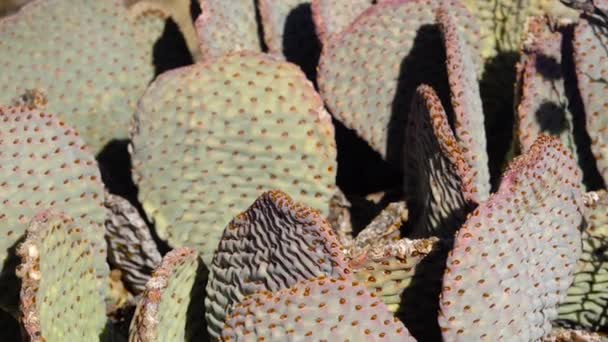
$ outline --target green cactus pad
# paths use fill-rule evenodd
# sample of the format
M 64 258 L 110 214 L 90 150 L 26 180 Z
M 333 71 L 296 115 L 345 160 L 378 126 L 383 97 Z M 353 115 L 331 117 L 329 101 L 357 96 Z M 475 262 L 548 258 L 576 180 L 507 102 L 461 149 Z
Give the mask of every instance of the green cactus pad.
M 103 290 L 107 285 L 101 284 L 108 280 L 95 272 L 95 266 L 99 261 L 104 262 L 105 258 L 96 252 L 97 247 L 89 238 L 94 228 L 78 224 L 67 216 L 46 211 L 37 215 L 28 228 L 26 240 L 19 246 L 18 253 L 22 261 L 17 273 L 22 280 L 21 299 L 21 321 L 25 332 L 31 341 L 99 341 L 104 334 L 106 320 Z
M 578 85 L 585 110 L 587 131 L 591 139 L 591 149 L 596 159 L 598 169 L 604 180 L 608 184 L 608 133 L 606 129 L 608 124 L 606 113 L 608 106 L 608 63 L 604 62 L 608 59 L 608 36 L 605 32 L 606 28 L 590 19 L 581 18 L 575 29 L 574 48 L 574 55 Z
M 76 128 L 93 151 L 97 152 L 112 139 L 126 138 L 128 134 L 128 124 L 138 99 L 144 92 L 148 82 L 154 77 L 154 70 L 149 53 L 151 49 L 140 39 L 126 9 L 120 0 L 40 0 L 27 5 L 14 15 L 0 20 L 0 104 L 11 105 L 29 91 L 35 90 L 42 94 L 46 102 L 44 109 L 58 115 Z
M 456 18 L 448 11 L 448 7 L 441 6 L 437 12 L 437 21 L 441 30 L 445 47 L 447 72 L 450 88 L 450 95 L 454 119 L 454 134 L 462 149 L 463 156 L 474 172 L 473 178 L 478 200 L 484 200 L 490 195 L 490 180 L 484 123 L 484 118 L 478 80 L 479 75 L 480 56 L 477 51 L 471 49 L 466 43 L 464 33 L 459 31 Z
M 543 17 L 535 17 L 528 25 L 528 38 L 524 43 L 521 60 L 518 66 L 518 95 L 517 114 L 518 124 L 517 131 L 518 141 L 522 151 L 526 153 L 541 133 L 559 136 L 561 141 L 571 152 L 576 153 L 573 134 L 573 121 L 572 114 L 569 110 L 564 85 L 564 80 L 562 72 L 562 36 L 560 32 L 552 28 L 550 23 Z
M 218 57 L 231 52 L 243 51 L 262 52 L 262 47 L 258 33 L 258 29 L 256 21 L 256 14 L 255 1 L 247 0 L 199 0 L 202 13 L 196 21 L 196 29 L 198 34 L 201 52 L 204 60 L 211 58 Z
M 105 262 L 106 246 L 104 238 L 103 223 L 106 215 L 103 205 L 103 186 L 97 163 L 77 132 L 52 115 L 35 110 L 30 110 L 23 107 L 0 107 L 0 204 L 0 226 L 2 230 L 0 241 L 0 260 L 4 265 L 9 255 L 9 250 L 23 235 L 32 217 L 41 211 L 50 208 L 64 212 L 74 218 L 78 224 L 89 227 L 83 234 L 95 245 L 96 251 L 103 258 L 95 258 L 97 276 L 108 276 L 109 270 Z
M 188 248 L 178 248 L 165 255 L 160 266 L 155 270 L 153 275 L 148 282 L 142 298 L 138 304 L 130 329 L 129 341 L 136 342 L 169 341 L 203 341 L 206 335 L 204 318 L 202 314 L 202 309 L 204 294 L 204 267 L 196 251 Z
M 581 251 L 580 229 L 583 224 L 582 210 L 581 175 L 571 154 L 560 142 L 558 138 L 541 135 L 528 153 L 513 161 L 504 176 L 498 191 L 472 213 L 456 235 L 453 249 L 448 256 L 441 297 L 439 321 L 444 339 L 449 341 L 514 339 L 526 341 L 537 340 L 551 331 L 551 321 L 557 317 L 556 307 L 565 297 L 567 289 L 572 282 L 576 263 Z
M 205 263 L 209 265 L 223 229 L 235 215 L 247 209 L 258 196 L 269 189 L 277 189 L 293 194 L 295 199 L 321 211 L 326 216 L 328 212 L 329 202 L 335 188 L 336 156 L 333 126 L 319 96 L 297 66 L 260 54 L 242 52 L 224 56 L 205 63 L 174 70 L 159 77 L 151 86 L 143 98 L 135 117 L 132 154 L 135 180 L 139 187 L 139 198 L 148 216 L 154 220 L 158 234 L 173 246 L 197 246 Z
M 479 192 L 475 184 L 475 174 L 465 159 L 462 148 L 456 140 L 448 123 L 446 114 L 434 89 L 422 84 L 417 91 L 411 107 L 406 134 L 406 161 L 404 185 L 409 209 L 411 213 L 406 234 L 410 237 L 418 237 L 439 236 L 452 237 L 455 231 L 459 228 L 471 206 L 479 201 Z
M 445 58 L 439 31 L 435 22 L 435 11 L 442 2 L 435 0 L 395 0 L 383 2 L 369 8 L 343 31 L 328 41 L 322 52 L 319 67 L 319 85 L 322 96 L 333 115 L 348 127 L 352 129 L 386 159 L 401 165 L 403 144 L 403 132 L 410 103 L 417 86 L 422 83 L 430 84 L 442 94 L 448 94 L 446 77 Z M 480 38 L 473 19 L 459 1 L 453 0 L 449 4 L 456 23 L 468 27 L 466 41 L 472 51 L 477 51 Z
M 278 191 L 271 191 L 264 194 L 245 212 L 235 217 L 225 230 L 214 257 L 207 286 L 207 297 L 205 303 L 210 334 L 214 337 L 218 336 L 224 324 L 225 315 L 230 313 L 236 304 L 246 296 L 265 290 L 274 292 L 291 286 L 302 280 L 325 275 L 335 277 L 345 276 L 349 271 L 338 241 L 332 229 L 319 212 L 295 202 L 285 193 Z
M 358 17 L 362 13 L 373 4 L 373 0 L 312 0 L 312 8 L 313 16 L 317 33 L 321 42 L 325 44 L 331 35 L 339 33 Z
M 106 235 L 106 240 L 108 244 L 108 258 L 113 267 L 121 270 L 123 280 L 132 292 L 138 294 L 144 290 L 153 270 L 160 264 L 162 258 L 157 245 L 148 226 L 135 207 L 122 197 L 106 193 L 105 205 L 108 210 L 108 215 L 105 221 Z
M 368 340 L 405 341 L 415 341 L 400 321 L 391 314 L 381 300 L 370 294 L 362 284 L 342 278 L 333 278 L 322 277 L 296 283 L 291 287 L 273 293 L 268 291 L 260 292 L 244 299 L 226 319 L 226 325 L 221 333 L 223 341 L 268 340 L 336 341 L 341 340 L 364 341 Z
M 136 37 L 141 40 L 143 45 L 149 48 L 148 56 L 150 56 L 150 62 L 152 62 L 153 50 L 154 45 L 158 39 L 162 36 L 166 24 L 166 20 L 170 17 L 170 12 L 162 6 L 153 3 L 143 2 L 138 2 L 128 9 L 131 19 L 136 29 Z
M 582 255 L 578 262 L 573 284 L 568 290 L 567 299 L 558 307 L 559 315 L 558 320 L 560 324 L 579 327 L 594 331 L 605 331 L 608 327 L 608 314 L 606 310 L 608 306 L 608 257 L 608 193 L 603 190 L 596 193 L 592 192 L 587 194 L 587 209 L 585 216 L 588 225 L 583 234 Z

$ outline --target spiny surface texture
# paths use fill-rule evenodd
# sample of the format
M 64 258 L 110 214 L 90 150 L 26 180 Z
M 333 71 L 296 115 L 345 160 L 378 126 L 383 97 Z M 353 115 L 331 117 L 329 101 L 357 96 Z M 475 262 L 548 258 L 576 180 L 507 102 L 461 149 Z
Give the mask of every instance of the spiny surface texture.
M 608 314 L 606 310 L 608 306 L 608 192 L 603 191 L 587 193 L 586 196 L 592 199 L 588 201 L 585 216 L 587 223 L 587 227 L 583 232 L 583 239 L 582 254 L 577 264 L 574 282 L 568 290 L 567 299 L 559 306 L 559 322 L 564 325 L 584 328 L 593 331 L 605 331 L 608 327 Z
M 473 171 L 465 159 L 462 149 L 455 138 L 440 100 L 434 90 L 423 84 L 418 89 L 411 106 L 406 135 L 406 160 L 404 185 L 408 206 L 412 213 L 408 224 L 407 236 L 418 237 L 438 236 L 451 237 L 464 221 L 470 206 L 478 201 L 479 194 L 474 182 Z
M 391 315 L 381 300 L 371 295 L 362 284 L 343 278 L 331 278 L 322 277 L 300 282 L 291 287 L 274 293 L 267 291 L 258 293 L 243 300 L 227 318 L 227 322 L 222 332 L 222 339 L 227 341 L 262 340 L 303 340 L 316 341 L 320 340 L 335 341 L 342 340 L 359 341 L 382 340 L 415 341 L 400 321 Z
M 278 189 L 291 194 L 295 199 L 320 210 L 327 216 L 329 199 L 335 190 L 336 154 L 333 126 L 320 98 L 302 72 L 294 65 L 265 56 L 251 53 L 234 53 L 205 63 L 175 70 L 165 74 L 155 81 L 144 96 L 136 114 L 133 135 L 133 157 L 135 180 L 140 189 L 139 198 L 148 216 L 155 221 L 157 234 L 174 246 L 197 246 L 206 264 L 210 264 L 212 256 L 224 228 L 235 215 L 245 210 L 264 191 Z
M 96 258 L 104 261 L 105 256 L 99 255 L 89 238 L 91 227 L 78 225 L 67 216 L 46 211 L 36 216 L 28 228 L 26 241 L 17 249 L 22 261 L 17 273 L 22 280 L 21 299 L 22 323 L 27 334 L 31 341 L 49 342 L 62 341 L 99 341 L 103 334 L 106 323 L 105 308 L 102 282 L 107 282 L 107 278 L 99 278 L 95 271 Z
M 255 1 L 249 0 L 199 0 L 202 13 L 196 21 L 196 27 L 203 59 L 218 57 L 224 54 L 236 51 L 244 51 L 261 52 L 262 48 L 261 42 L 258 33 L 258 29 L 256 21 L 256 14 Z
M 165 255 L 162 262 L 148 282 L 142 298 L 139 303 L 131 325 L 129 341 L 136 342 L 169 341 L 201 341 L 205 336 L 204 318 L 200 315 L 203 296 L 204 276 L 201 272 L 203 270 L 200 258 L 195 250 L 187 248 L 178 248 Z
M 605 24 L 595 22 L 592 18 L 581 18 L 575 29 L 574 48 L 576 71 L 579 89 L 585 110 L 587 131 L 591 139 L 591 149 L 597 161 L 597 167 L 605 182 L 608 182 L 608 118 L 606 114 L 608 107 L 608 33 Z
M 43 94 L 46 101 L 45 109 L 58 115 L 77 129 L 95 153 L 111 140 L 128 137 L 128 123 L 138 100 L 144 92 L 147 84 L 154 76 L 150 46 L 144 44 L 145 39 L 140 39 L 121 0 L 41 0 L 29 4 L 16 14 L 0 20 L 0 94 L 0 105 L 11 105 L 28 91 L 36 90 Z
M 517 158 L 503 177 L 499 190 L 473 212 L 456 235 L 453 249 L 448 256 L 440 301 L 439 323 L 445 340 L 454 341 L 482 340 L 495 341 L 503 339 L 522 341 L 537 340 L 551 331 L 551 321 L 557 317 L 556 305 L 565 298 L 566 291 L 572 282 L 576 263 L 581 252 L 582 198 L 580 188 L 581 176 L 571 155 L 557 138 L 541 135 L 527 154 Z
M 386 159 L 398 163 L 402 161 L 403 131 L 410 103 L 417 86 L 423 83 L 431 85 L 441 94 L 447 93 L 445 54 L 439 30 L 435 22 L 435 11 L 442 1 L 430 0 L 394 0 L 383 2 L 369 8 L 343 31 L 329 40 L 321 55 L 318 80 L 321 94 L 332 114 L 346 126 L 352 129 Z M 475 27 L 475 21 L 459 1 L 451 0 L 445 6 L 450 10 L 458 27 L 467 27 L 466 43 L 472 51 L 478 51 L 479 33 Z M 482 67 L 479 60 L 476 67 Z
M 319 212 L 297 203 L 284 193 L 277 191 L 272 191 L 264 194 L 245 212 L 237 216 L 226 228 L 214 257 L 207 286 L 206 313 L 211 335 L 215 337 L 219 334 L 224 324 L 225 315 L 230 313 L 235 305 L 246 296 L 261 291 L 275 292 L 293 285 L 300 281 L 324 275 L 336 277 L 343 276 L 349 272 L 338 242 L 331 227 L 321 216 Z
M 373 4 L 373 0 L 312 0 L 312 8 L 313 16 L 317 33 L 322 43 L 325 43 L 331 35 L 341 32 L 344 29 L 369 7 Z
M 43 210 L 50 208 L 64 212 L 70 216 L 80 225 L 88 227 L 83 233 L 93 246 L 95 253 L 104 256 L 100 259 L 94 258 L 96 273 L 101 277 L 107 276 L 109 271 L 105 262 L 106 248 L 103 226 L 106 212 L 103 207 L 103 186 L 96 161 L 76 131 L 52 115 L 35 110 L 31 110 L 21 107 L 0 107 L 0 226 L 2 230 L 0 241 L 0 262 L 4 263 L 8 255 L 8 251 L 23 235 L 33 216 Z
M 455 16 L 449 12 L 449 7 L 441 6 L 437 12 L 437 21 L 441 31 L 445 47 L 447 72 L 450 89 L 450 96 L 454 117 L 454 132 L 457 140 L 462 149 L 463 156 L 473 171 L 472 175 L 477 199 L 484 200 L 490 195 L 490 180 L 484 123 L 484 117 L 478 80 L 479 76 L 479 52 L 466 45 L 465 34 L 459 26 Z

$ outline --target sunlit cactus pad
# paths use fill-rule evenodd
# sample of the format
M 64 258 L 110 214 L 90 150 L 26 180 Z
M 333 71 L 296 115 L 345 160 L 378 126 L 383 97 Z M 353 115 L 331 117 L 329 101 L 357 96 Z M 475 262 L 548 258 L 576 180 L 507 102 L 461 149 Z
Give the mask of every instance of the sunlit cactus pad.
M 243 51 L 262 52 L 262 47 L 256 21 L 256 5 L 255 1 L 247 0 L 199 0 L 202 13 L 198 18 L 196 22 L 196 28 L 203 59 L 218 57 L 229 52 Z
M 77 224 L 67 216 L 46 211 L 36 216 L 28 228 L 26 240 L 19 246 L 18 253 L 22 260 L 18 273 L 22 281 L 21 298 L 21 320 L 26 334 L 31 341 L 99 341 L 105 332 L 106 321 L 103 289 L 108 285 L 102 284 L 108 280 L 95 272 L 96 259 L 105 260 L 105 256 L 97 253 L 95 244 L 89 239 L 91 227 Z
M 159 236 L 174 246 L 197 246 L 204 261 L 209 264 L 223 229 L 235 215 L 247 209 L 260 194 L 271 189 L 282 190 L 292 195 L 294 199 L 327 214 L 329 199 L 335 190 L 336 156 L 333 126 L 319 96 L 297 66 L 267 56 L 251 53 L 234 53 L 205 63 L 175 70 L 163 75 L 153 83 L 143 98 L 136 114 L 133 135 L 133 157 L 135 180 L 140 190 L 139 197 L 148 216 L 154 220 Z
M 201 306 L 203 297 L 204 286 L 203 282 L 205 276 L 202 272 L 201 261 L 196 251 L 188 248 L 179 248 L 170 252 L 164 257 L 161 265 L 155 270 L 153 275 L 146 285 L 143 297 L 139 303 L 131 326 L 129 340 L 135 342 L 170 341 L 198 341 L 205 337 L 205 324 Z
M 574 282 L 568 290 L 567 299 L 559 306 L 559 321 L 562 325 L 580 327 L 594 331 L 605 331 L 608 327 L 608 287 L 608 193 L 604 190 L 585 194 L 587 208 L 585 215 L 587 226 L 582 235 L 583 239 L 582 254 L 577 264 Z
M 244 299 L 227 318 L 221 338 L 226 341 L 265 340 L 324 340 L 331 341 L 344 340 L 363 341 L 367 340 L 406 341 L 415 341 L 400 321 L 392 316 L 382 301 L 369 293 L 362 284 L 343 278 L 333 278 L 322 277 L 298 283 L 291 287 L 274 293 L 267 291 L 258 293 Z
M 22 237 L 32 217 L 41 211 L 50 208 L 67 213 L 80 225 L 86 225 L 87 229 L 82 233 L 95 245 L 96 253 L 105 256 L 105 244 L 103 228 L 105 213 L 103 206 L 103 186 L 96 161 L 76 131 L 52 115 L 47 113 L 22 107 L 0 107 L 0 225 L 2 229 L 0 241 L 0 261 L 4 263 L 8 255 L 8 249 Z M 102 276 L 107 275 L 108 271 L 104 258 L 96 266 L 97 273 Z
M 14 15 L 0 20 L 0 101 L 0 105 L 11 105 L 29 90 L 36 90 L 43 94 L 46 101 L 45 110 L 55 113 L 75 127 L 96 153 L 112 139 L 128 137 L 128 122 L 136 106 L 137 101 L 154 75 L 150 45 L 146 46 L 143 39 L 139 39 L 126 9 L 121 0 L 40 0 L 27 5 Z
M 606 30 L 606 24 L 596 22 L 592 19 L 581 19 L 575 28 L 574 49 L 577 79 L 585 111 L 587 131 L 591 139 L 591 148 L 597 162 L 597 167 L 605 182 L 608 182 L 608 134 L 607 129 L 608 121 L 606 113 L 608 106 L 608 62 L 608 34 Z
M 465 41 L 472 51 L 477 51 L 480 37 L 475 25 L 475 21 L 459 1 L 448 2 L 429 0 L 394 0 L 380 3 L 367 10 L 343 31 L 329 39 L 323 50 L 319 66 L 319 85 L 321 94 L 332 114 L 349 128 L 353 129 L 375 150 L 389 160 L 401 160 L 403 128 L 411 100 L 418 84 L 424 83 L 442 88 L 437 90 L 441 95 L 447 91 L 445 56 L 440 34 L 435 19 L 435 11 L 441 3 L 449 9 L 457 25 L 467 27 Z
M 558 139 L 542 135 L 527 153 L 517 158 L 503 177 L 499 190 L 473 212 L 455 237 L 454 247 L 447 260 L 440 305 L 439 323 L 446 340 L 495 340 L 514 338 L 521 340 L 537 340 L 551 331 L 551 321 L 557 317 L 556 305 L 565 298 L 566 291 L 572 282 L 576 263 L 581 251 L 579 230 L 583 223 L 582 211 L 581 176 L 571 155 Z
M 207 287 L 206 309 L 210 333 L 214 336 L 219 334 L 224 323 L 225 315 L 230 313 L 235 305 L 246 296 L 261 291 L 269 291 L 274 292 L 291 286 L 300 281 L 321 276 L 329 276 L 336 277 L 345 276 L 349 271 L 338 241 L 332 229 L 319 212 L 295 202 L 287 194 L 277 191 L 271 191 L 264 194 L 245 212 L 237 216 L 228 226 L 224 232 L 210 268 L 210 275 Z
M 342 31 L 362 13 L 373 4 L 373 0 L 314 0 L 311 2 L 317 34 L 322 43 L 326 42 L 332 34 L 336 34 Z

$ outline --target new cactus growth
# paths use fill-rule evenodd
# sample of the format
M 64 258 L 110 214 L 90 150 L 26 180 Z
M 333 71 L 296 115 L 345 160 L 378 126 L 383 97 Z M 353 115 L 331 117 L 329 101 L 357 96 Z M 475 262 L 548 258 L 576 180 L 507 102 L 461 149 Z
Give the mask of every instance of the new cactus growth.
M 174 246 L 197 246 L 205 263 L 209 265 L 223 229 L 234 215 L 244 210 L 264 191 L 276 188 L 293 194 L 295 198 L 327 214 L 329 199 L 335 190 L 336 156 L 333 127 L 318 95 L 297 66 L 260 54 L 243 52 L 228 55 L 212 60 L 166 73 L 154 82 L 141 100 L 132 132 L 134 171 L 140 190 L 139 197 L 147 214 L 154 220 L 159 236 Z
M 90 238 L 96 228 L 78 224 L 66 215 L 45 211 L 35 217 L 27 231 L 27 237 L 17 250 L 22 262 L 17 273 L 22 280 L 21 299 L 21 321 L 26 335 L 30 341 L 46 341 L 50 342 L 72 340 L 98 341 L 107 335 L 104 296 L 104 290 L 107 286 L 107 278 L 95 271 L 96 264 L 100 261 L 104 262 L 104 257 L 97 252 L 98 247 Z

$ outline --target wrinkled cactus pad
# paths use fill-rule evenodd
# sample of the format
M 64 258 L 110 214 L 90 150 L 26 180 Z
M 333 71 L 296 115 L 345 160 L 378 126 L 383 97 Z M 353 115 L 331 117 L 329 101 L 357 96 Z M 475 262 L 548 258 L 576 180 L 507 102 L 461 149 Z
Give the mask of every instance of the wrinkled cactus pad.
M 226 317 L 226 325 L 222 332 L 222 339 L 226 341 L 263 340 L 324 340 L 331 341 L 344 340 L 363 341 L 367 340 L 406 341 L 415 341 L 400 321 L 392 316 L 382 301 L 369 293 L 362 284 L 343 278 L 333 278 L 322 277 L 300 282 L 291 287 L 273 293 L 269 291 L 260 292 L 246 298 L 238 304 L 234 311 Z
M 447 116 L 439 98 L 432 88 L 425 85 L 420 85 L 413 100 L 406 130 L 406 160 L 404 186 L 409 208 L 411 212 L 407 235 L 412 237 L 444 236 L 450 238 L 462 223 L 471 206 L 479 201 L 479 192 L 475 184 L 475 173 L 464 157 L 463 149 L 456 140 L 447 120 Z
M 368 9 L 344 30 L 330 39 L 324 47 L 320 60 L 318 81 L 321 94 L 332 114 L 346 126 L 352 129 L 387 160 L 398 162 L 402 160 L 403 130 L 410 103 L 417 86 L 423 83 L 433 86 L 442 94 L 447 92 L 445 57 L 441 36 L 435 20 L 435 11 L 443 1 L 431 0 L 399 0 L 382 2 Z M 479 33 L 475 28 L 475 21 L 459 1 L 449 1 L 449 8 L 457 25 L 462 26 L 465 21 L 468 29 L 465 40 L 472 51 L 478 51 Z
M 559 314 L 558 321 L 563 325 L 579 327 L 594 331 L 600 331 L 608 329 L 608 314 L 606 310 L 608 304 L 608 193 L 603 190 L 598 192 L 591 192 L 586 194 L 587 201 L 585 215 L 587 226 L 582 235 L 583 239 L 582 254 L 578 261 L 573 284 L 568 290 L 567 298 L 559 307 Z
M 89 238 L 92 227 L 80 225 L 65 215 L 45 211 L 35 217 L 28 228 L 26 240 L 19 246 L 18 253 L 23 261 L 17 272 L 22 281 L 21 300 L 22 324 L 27 335 L 31 341 L 99 341 L 104 333 L 106 322 L 104 298 L 103 290 L 108 279 L 96 273 L 95 268 L 98 259 L 105 260 L 105 256 L 97 254 L 97 247 Z
M 225 230 L 211 265 L 206 297 L 207 318 L 210 333 L 214 336 L 218 335 L 224 323 L 225 315 L 230 313 L 235 305 L 246 296 L 261 291 L 275 292 L 293 285 L 300 281 L 321 276 L 341 277 L 346 275 L 349 271 L 338 241 L 332 229 L 319 212 L 295 202 L 287 194 L 277 191 L 270 191 L 259 197 L 248 210 L 234 218 Z
M 147 284 L 141 300 L 138 305 L 130 330 L 129 341 L 138 342 L 167 341 L 199 341 L 205 337 L 205 324 L 202 310 L 204 291 L 204 274 L 201 260 L 195 250 L 187 248 L 178 248 L 166 254 L 160 266 L 156 269 Z
M 331 35 L 339 33 L 358 17 L 362 13 L 373 4 L 373 0 L 312 0 L 312 10 L 317 34 L 322 43 L 325 43 Z
M 241 51 L 262 52 L 262 47 L 256 21 L 256 2 L 249 0 L 199 0 L 202 13 L 196 21 L 196 28 L 203 59 L 217 57 L 232 52 Z
M 0 226 L 2 230 L 0 241 L 0 260 L 3 264 L 8 256 L 8 251 L 23 235 L 33 216 L 42 211 L 50 208 L 68 214 L 79 225 L 88 226 L 83 233 L 96 249 L 96 253 L 105 257 L 94 259 L 96 271 L 99 276 L 107 276 L 109 271 L 105 261 L 106 246 L 104 238 L 103 225 L 106 213 L 103 207 L 103 186 L 97 163 L 77 132 L 53 115 L 43 112 L 22 107 L 0 107 Z
M 537 340 L 551 331 L 551 321 L 557 317 L 556 305 L 565 299 L 566 290 L 572 282 L 576 264 L 581 251 L 579 230 L 583 224 L 582 210 L 581 175 L 572 156 L 557 138 L 541 135 L 528 153 L 515 159 L 504 176 L 498 191 L 472 213 L 456 235 L 453 249 L 448 256 L 440 301 L 439 323 L 445 340 L 495 340 L 515 338 L 519 340 Z
M 302 72 L 295 65 L 263 55 L 251 53 L 234 53 L 205 63 L 179 69 L 164 74 L 153 83 L 141 101 L 135 119 L 132 154 L 135 178 L 140 190 L 139 198 L 148 216 L 154 221 L 159 236 L 174 246 L 197 246 L 205 263 L 209 264 L 223 229 L 236 214 L 245 210 L 264 191 L 278 189 L 291 194 L 295 199 L 313 207 L 327 216 L 329 199 L 335 190 L 336 152 L 333 126 L 320 98 Z
M 12 105 L 28 92 L 34 90 L 42 94 L 46 102 L 43 109 L 56 114 L 77 129 L 95 153 L 111 140 L 128 137 L 128 124 L 139 97 L 143 94 L 148 83 L 154 76 L 150 46 L 145 44 L 146 39 L 140 39 L 126 8 L 120 0 L 40 0 L 27 5 L 15 15 L 0 19 L 0 100 L 0 105 Z

